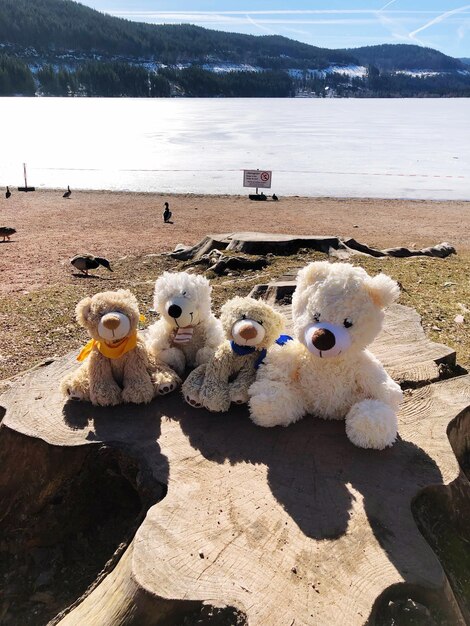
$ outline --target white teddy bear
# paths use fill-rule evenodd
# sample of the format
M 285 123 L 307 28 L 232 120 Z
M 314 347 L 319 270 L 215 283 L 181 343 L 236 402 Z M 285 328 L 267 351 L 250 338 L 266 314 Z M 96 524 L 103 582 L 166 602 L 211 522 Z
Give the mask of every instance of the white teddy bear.
M 281 348 L 273 348 L 258 371 L 257 379 L 249 389 L 251 418 L 258 425 L 268 427 L 279 425 L 288 426 L 308 413 L 326 419 L 345 419 L 347 436 L 355 445 L 365 448 L 383 449 L 393 444 L 397 435 L 397 412 L 402 396 L 401 388 L 392 380 L 376 357 L 366 348 L 380 332 L 384 317 L 383 309 L 399 297 L 399 288 L 396 282 L 383 273 L 371 278 L 363 269 L 347 263 L 330 263 L 326 261 L 312 263 L 299 271 L 292 303 L 293 328 L 295 340 Z
M 193 368 L 208 361 L 224 338 L 222 323 L 211 313 L 211 286 L 205 277 L 184 272 L 165 272 L 155 281 L 154 308 L 162 317 L 149 328 L 149 349 L 154 356 L 172 367 L 181 377 L 187 367 Z

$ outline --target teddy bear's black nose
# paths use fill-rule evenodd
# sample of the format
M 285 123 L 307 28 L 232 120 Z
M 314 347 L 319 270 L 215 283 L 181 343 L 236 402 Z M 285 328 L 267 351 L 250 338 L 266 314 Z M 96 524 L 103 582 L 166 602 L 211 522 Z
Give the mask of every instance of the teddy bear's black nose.
M 178 318 L 182 315 L 182 310 L 180 306 L 173 304 L 169 306 L 168 311 L 169 316 L 173 318 Z
M 324 328 L 316 330 L 312 336 L 312 342 L 315 348 L 321 351 L 326 351 L 332 349 L 335 345 L 336 342 L 334 334 L 330 331 Z

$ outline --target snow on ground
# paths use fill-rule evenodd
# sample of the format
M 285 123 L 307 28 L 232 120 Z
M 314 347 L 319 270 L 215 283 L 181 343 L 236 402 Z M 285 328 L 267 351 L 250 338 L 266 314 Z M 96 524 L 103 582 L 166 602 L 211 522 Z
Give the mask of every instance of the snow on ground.
M 470 199 L 470 99 L 175 99 L 114 99 L 4 98 L 0 100 L 0 117 L 9 121 L 2 129 L 2 142 L 9 149 L 0 152 L 0 185 L 22 186 L 23 161 L 28 165 L 28 184 L 40 187 L 124 190 L 185 193 L 231 194 L 249 193 L 242 185 L 242 169 L 267 169 L 273 172 L 273 190 L 279 195 L 445 199 Z

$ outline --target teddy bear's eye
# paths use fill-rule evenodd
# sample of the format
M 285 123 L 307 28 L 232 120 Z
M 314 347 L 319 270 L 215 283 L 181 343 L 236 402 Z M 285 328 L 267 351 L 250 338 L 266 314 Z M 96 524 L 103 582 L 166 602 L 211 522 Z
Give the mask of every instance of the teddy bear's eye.
M 346 318 L 343 323 L 346 328 L 349 328 L 353 326 L 353 323 L 350 318 Z
M 185 290 L 182 294 L 183 297 L 185 297 L 187 293 Z
M 246 319 L 246 314 L 242 314 L 241 319 L 244 320 Z
M 262 320 L 258 320 L 258 322 L 262 327 L 263 325 L 263 321 Z
M 320 313 L 315 313 L 313 316 L 314 321 L 318 323 L 320 320 Z

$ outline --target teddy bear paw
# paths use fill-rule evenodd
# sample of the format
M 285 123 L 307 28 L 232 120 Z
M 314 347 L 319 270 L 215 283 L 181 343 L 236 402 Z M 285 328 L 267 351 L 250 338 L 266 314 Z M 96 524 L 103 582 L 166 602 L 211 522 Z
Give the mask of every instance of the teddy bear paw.
M 230 392 L 230 398 L 232 403 L 239 404 L 245 404 L 247 403 L 249 398 L 248 396 L 248 392 L 247 390 L 237 389 L 231 389 Z
M 153 381 L 155 389 L 155 393 L 158 395 L 165 395 L 176 389 L 180 385 L 181 381 L 180 377 L 174 372 L 166 371 L 160 371 L 153 375 Z
M 392 446 L 396 439 L 397 435 L 397 417 L 393 408 L 383 402 L 376 400 L 369 399 L 357 403 L 350 409 L 346 417 L 346 432 L 348 437 L 352 443 L 361 448 L 382 449 Z
M 162 382 L 164 383 L 157 384 L 155 388 L 157 395 L 162 395 L 160 396 L 166 395 L 176 389 L 178 385 L 177 384 L 176 382 Z
M 199 394 L 195 393 L 187 392 L 187 390 L 184 394 L 184 398 L 186 402 L 190 405 L 195 408 L 202 408 L 202 403 L 201 403 L 199 398 Z
M 86 394 L 79 389 L 75 388 L 72 386 L 68 386 L 64 389 L 67 395 L 69 400 L 78 401 L 83 401 L 87 400 Z

